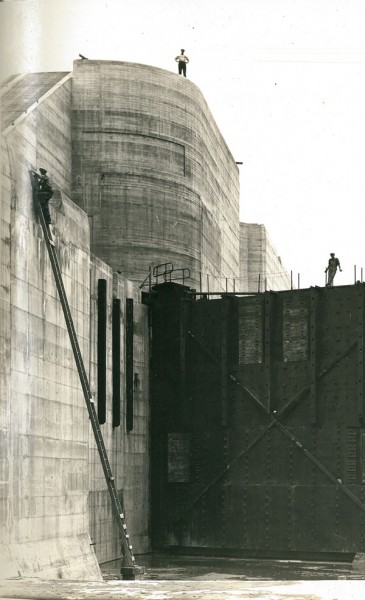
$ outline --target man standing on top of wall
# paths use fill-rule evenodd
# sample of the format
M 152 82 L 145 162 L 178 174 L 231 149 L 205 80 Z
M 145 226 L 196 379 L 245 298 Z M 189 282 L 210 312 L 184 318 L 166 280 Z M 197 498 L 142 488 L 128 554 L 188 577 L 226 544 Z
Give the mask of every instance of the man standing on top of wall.
M 325 271 L 326 274 L 328 271 L 328 280 L 326 285 L 327 287 L 331 287 L 333 286 L 333 282 L 338 266 L 340 271 L 342 271 L 339 260 L 335 255 L 334 253 L 331 253 L 330 256 L 331 257 L 328 262 L 328 265 Z
M 186 66 L 189 61 L 188 57 L 184 54 L 185 50 L 181 48 L 181 54 L 175 57 L 175 61 L 179 62 L 178 63 L 178 72 L 180 76 L 183 72 L 184 77 L 186 77 Z

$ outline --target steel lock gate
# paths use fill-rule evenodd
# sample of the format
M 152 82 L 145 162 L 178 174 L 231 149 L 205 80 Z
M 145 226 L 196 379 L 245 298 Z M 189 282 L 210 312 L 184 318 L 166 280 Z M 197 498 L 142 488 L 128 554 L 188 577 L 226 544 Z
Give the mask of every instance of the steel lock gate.
M 168 283 L 156 287 L 151 298 L 152 347 L 151 358 L 152 455 L 152 528 L 155 547 L 203 548 L 221 552 L 265 556 L 311 556 L 361 552 L 365 550 L 365 488 L 364 341 L 364 285 L 257 294 L 245 297 L 226 295 L 216 299 L 196 299 L 194 292 L 183 286 Z

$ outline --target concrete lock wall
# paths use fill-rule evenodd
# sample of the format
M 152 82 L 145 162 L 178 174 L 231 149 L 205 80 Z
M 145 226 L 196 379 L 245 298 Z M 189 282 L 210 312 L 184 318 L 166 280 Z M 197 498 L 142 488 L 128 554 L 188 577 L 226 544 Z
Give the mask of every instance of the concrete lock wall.
M 9 162 L 5 160 L 6 147 L 5 140 L 1 135 L 0 157 L 1 175 L 0 204 L 0 563 L 3 567 L 3 572 L 15 572 L 11 564 L 11 557 L 9 551 L 10 538 L 8 525 L 11 515 L 9 499 L 10 469 L 9 453 L 10 449 L 10 408 L 11 342 L 10 320 L 11 310 L 10 285 L 11 279 L 11 249 L 10 245 L 11 211 L 11 187 Z
M 16 574 L 29 575 L 39 573 L 49 577 L 86 576 L 100 577 L 98 566 L 90 546 L 87 506 L 88 472 L 88 424 L 61 308 L 58 299 L 42 232 L 35 213 L 28 170 L 42 165 L 51 172 L 55 188 L 66 189 L 71 173 L 70 147 L 71 143 L 70 101 L 71 83 L 67 82 L 15 125 L 2 131 L 2 206 L 8 215 L 9 249 L 7 268 L 9 287 L 7 346 L 7 372 L 1 400 L 5 410 L 2 416 L 2 425 L 6 434 L 6 482 L 1 521 L 5 526 L 6 553 Z M 83 354 L 88 351 L 86 334 L 89 314 L 88 278 L 89 244 L 86 216 L 58 191 L 52 200 L 58 253 Z
M 144 280 L 150 266 L 171 261 L 175 268 L 190 268 L 193 276 L 188 285 L 198 285 L 200 273 L 223 277 L 237 277 L 239 270 L 239 196 L 238 169 L 200 91 L 192 82 L 173 73 L 145 65 L 117 62 L 88 60 L 74 62 L 73 91 L 73 198 L 88 214 L 91 225 L 93 252 L 115 269 L 119 269 L 128 277 L 139 282 Z
M 254 292 L 269 290 L 276 291 L 290 289 L 291 285 L 290 276 L 287 270 L 283 264 L 270 238 L 264 225 L 252 223 L 244 223 L 240 222 L 240 285 L 239 287 L 241 291 Z
M 50 204 L 56 246 L 70 307 L 87 371 L 95 332 L 95 316 L 91 311 L 94 301 L 90 296 L 98 270 L 106 271 L 109 280 L 114 281 L 109 267 L 90 256 L 89 224 L 86 214 L 68 198 L 71 176 L 71 82 L 68 78 L 55 86 L 54 74 L 37 74 L 36 79 L 21 77 L 23 92 L 26 78 L 30 91 L 29 95 L 17 94 L 16 83 L 2 95 L 2 107 L 11 107 L 11 96 L 29 98 L 19 108 L 21 116 L 12 110 L 2 110 L 1 161 L 1 204 L 0 359 L 0 491 L 0 577 L 10 575 L 97 579 L 101 577 L 93 546 L 94 540 L 99 559 L 117 558 L 121 554 L 115 536 L 107 548 L 105 532 L 113 529 L 108 507 L 102 521 L 95 497 L 97 491 L 105 494 L 86 408 L 56 287 L 41 228 L 34 209 L 28 169 L 42 166 L 48 169 L 55 192 Z M 136 552 L 145 550 L 148 518 L 148 457 L 144 454 L 148 439 L 146 435 L 147 404 L 145 399 L 148 390 L 147 383 L 136 404 L 138 415 L 134 432 L 126 439 L 114 432 L 107 432 L 107 445 L 111 453 L 111 463 L 117 470 L 118 486 L 124 491 L 126 507 L 136 493 L 141 494 L 130 512 L 129 532 Z M 117 293 L 134 294 L 137 308 L 135 312 L 139 330 L 134 339 L 136 363 L 143 381 L 147 382 L 145 345 L 147 338 L 145 307 L 138 306 L 139 295 L 132 283 L 123 280 Z M 40 100 L 32 106 L 38 94 Z M 137 543 L 132 537 L 136 530 Z

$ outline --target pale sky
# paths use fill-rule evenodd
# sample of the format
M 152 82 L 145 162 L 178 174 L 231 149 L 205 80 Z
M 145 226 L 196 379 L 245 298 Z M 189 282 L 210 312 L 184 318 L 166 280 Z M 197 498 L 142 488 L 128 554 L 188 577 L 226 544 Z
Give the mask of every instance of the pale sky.
M 70 71 L 80 52 L 91 59 L 129 61 L 151 65 L 176 72 L 175 56 L 183 46 L 190 60 L 187 75 L 201 90 L 236 161 L 240 161 L 241 221 L 264 224 L 285 266 L 292 271 L 295 283 L 300 272 L 301 287 L 324 284 L 324 270 L 331 251 L 340 257 L 343 270 L 335 279 L 338 285 L 354 283 L 354 264 L 360 279 L 360 268 L 365 266 L 365 242 L 363 236 L 363 208 L 365 193 L 365 0 L 183 0 L 11 0 L 0 3 L 0 80 L 18 71 Z

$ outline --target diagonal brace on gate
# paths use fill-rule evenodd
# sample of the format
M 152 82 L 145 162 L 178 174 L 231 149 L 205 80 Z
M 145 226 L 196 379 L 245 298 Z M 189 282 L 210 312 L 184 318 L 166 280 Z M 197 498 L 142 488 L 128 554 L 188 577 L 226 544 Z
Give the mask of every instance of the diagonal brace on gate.
M 263 430 L 247 447 L 243 449 L 231 460 L 229 464 L 216 475 L 195 497 L 185 508 L 173 525 L 174 526 L 181 521 L 185 514 L 193 508 L 198 501 L 221 479 L 229 472 L 232 467 L 236 463 L 261 441 L 262 438 L 275 426 L 304 453 L 305 456 L 331 481 L 362 510 L 365 512 L 365 504 L 359 500 L 357 496 L 353 494 L 349 488 L 345 485 L 320 461 L 307 449 L 300 442 L 278 419 L 284 416 L 291 412 L 300 402 L 310 390 L 310 386 L 306 385 L 274 415 L 266 408 L 260 400 L 248 387 L 244 385 L 235 377 L 231 373 L 230 378 L 236 386 L 240 388 L 249 398 L 271 421 Z M 333 361 L 318 374 L 317 381 L 319 381 L 326 375 L 344 358 L 356 347 L 358 342 L 354 341 Z M 188 329 L 188 334 L 204 351 L 216 364 L 221 364 L 216 355 L 194 334 Z

